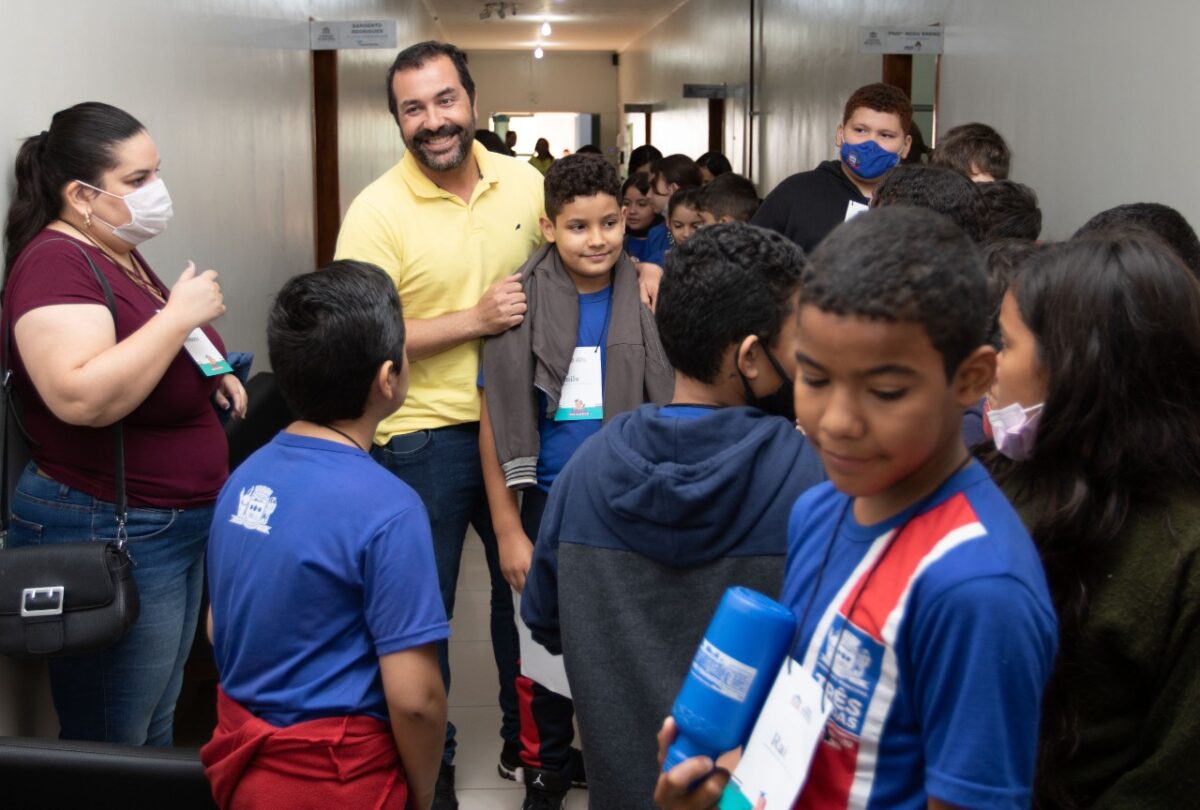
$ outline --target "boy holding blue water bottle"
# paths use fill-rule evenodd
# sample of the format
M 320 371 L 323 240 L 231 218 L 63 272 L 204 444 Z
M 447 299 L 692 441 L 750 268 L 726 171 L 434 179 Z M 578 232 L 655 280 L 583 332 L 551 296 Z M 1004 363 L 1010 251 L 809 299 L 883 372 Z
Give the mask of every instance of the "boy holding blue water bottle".
M 922 209 L 901 207 L 871 211 L 836 229 L 814 254 L 802 282 L 797 333 L 796 421 L 819 451 L 831 480 L 800 496 L 791 516 L 783 601 L 800 622 L 795 644 L 720 807 L 875 808 L 910 807 L 1018 808 L 1030 806 L 1041 696 L 1056 650 L 1056 621 L 1037 552 L 1015 513 L 981 466 L 970 458 L 960 436 L 961 410 L 987 393 L 994 375 L 995 351 L 986 344 L 986 282 L 979 255 L 963 232 L 940 215 Z M 660 777 L 655 800 L 665 808 L 715 807 L 729 777 L 698 756 Z M 774 742 L 779 766 L 764 767 L 756 738 Z M 660 750 L 676 737 L 673 719 L 660 732 Z

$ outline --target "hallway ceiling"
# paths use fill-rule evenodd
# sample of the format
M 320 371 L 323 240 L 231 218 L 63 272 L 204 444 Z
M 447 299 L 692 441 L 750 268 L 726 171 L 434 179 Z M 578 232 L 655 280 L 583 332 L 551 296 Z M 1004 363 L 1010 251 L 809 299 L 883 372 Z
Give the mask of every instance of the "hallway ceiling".
M 495 9 L 502 3 L 483 0 L 425 0 L 444 30 L 447 39 L 465 50 L 531 50 L 539 44 L 547 51 L 564 50 L 618 51 L 650 29 L 687 0 L 524 0 L 504 0 L 506 19 L 500 19 Z M 543 21 L 549 21 L 553 29 L 550 37 L 542 37 L 538 31 Z M 488 4 L 493 10 L 489 20 L 480 20 L 480 14 Z M 517 15 L 509 13 L 515 3 Z

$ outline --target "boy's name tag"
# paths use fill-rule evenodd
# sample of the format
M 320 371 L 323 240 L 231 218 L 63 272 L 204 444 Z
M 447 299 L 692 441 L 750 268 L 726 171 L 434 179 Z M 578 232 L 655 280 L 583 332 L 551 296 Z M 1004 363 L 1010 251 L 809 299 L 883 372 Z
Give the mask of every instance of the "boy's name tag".
M 849 221 L 860 214 L 869 210 L 869 205 L 864 204 L 851 200 L 848 203 L 844 219 L 844 221 Z
M 745 748 L 719 803 L 720 810 L 749 810 L 760 808 L 785 810 L 792 807 L 807 778 L 811 763 L 833 707 L 822 710 L 822 688 L 809 670 L 793 660 L 785 661 L 774 683 Z
M 601 368 L 601 354 L 598 346 L 577 346 L 575 350 L 561 392 L 558 407 L 554 416 L 554 421 L 568 421 L 599 420 L 603 419 L 603 388 Z
M 231 366 L 201 328 L 197 327 L 187 337 L 184 344 L 184 348 L 200 369 L 204 375 L 210 377 L 234 372 Z

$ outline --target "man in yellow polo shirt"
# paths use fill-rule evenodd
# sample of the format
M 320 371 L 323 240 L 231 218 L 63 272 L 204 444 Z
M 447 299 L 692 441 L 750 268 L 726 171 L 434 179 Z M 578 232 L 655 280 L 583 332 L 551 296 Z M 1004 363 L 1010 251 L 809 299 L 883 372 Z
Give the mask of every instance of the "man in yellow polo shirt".
M 440 587 L 447 615 L 452 616 L 462 549 L 468 524 L 473 525 L 483 541 L 491 579 L 491 637 L 499 675 L 503 714 L 501 770 L 519 768 L 519 722 L 516 689 L 518 649 L 511 592 L 500 571 L 496 542 L 489 515 L 478 453 L 479 392 L 477 386 L 481 340 L 522 322 L 526 299 L 515 274 L 542 240 L 538 220 L 543 211 L 543 176 L 525 162 L 489 152 L 475 142 L 475 88 L 462 51 L 447 43 L 423 42 L 401 51 L 388 74 L 389 106 L 398 123 L 407 151 L 399 163 L 365 189 L 351 204 L 339 235 L 336 258 L 368 261 L 384 269 L 394 280 L 404 309 L 411 380 L 406 404 L 379 426 L 372 455 L 418 492 L 430 515 Z M 434 810 L 454 810 L 454 726 L 449 724 Z M 439 655 L 447 691 L 450 683 L 446 643 L 439 644 Z

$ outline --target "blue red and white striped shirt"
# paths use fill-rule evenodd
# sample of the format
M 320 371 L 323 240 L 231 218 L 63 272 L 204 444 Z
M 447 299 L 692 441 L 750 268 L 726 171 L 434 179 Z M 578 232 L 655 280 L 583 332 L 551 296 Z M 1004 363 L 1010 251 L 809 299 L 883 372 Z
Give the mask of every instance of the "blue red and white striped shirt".
M 789 551 L 782 599 L 804 623 L 792 654 L 822 681 L 832 714 L 795 808 L 890 808 L 926 808 L 928 797 L 969 808 L 1028 808 L 1037 743 L 1041 695 L 1056 653 L 1057 626 L 1043 571 L 1031 539 L 1008 502 L 980 465 L 974 462 L 947 481 L 934 496 L 881 523 L 865 527 L 857 522 L 845 496 L 826 482 L 800 497 L 789 522 Z

